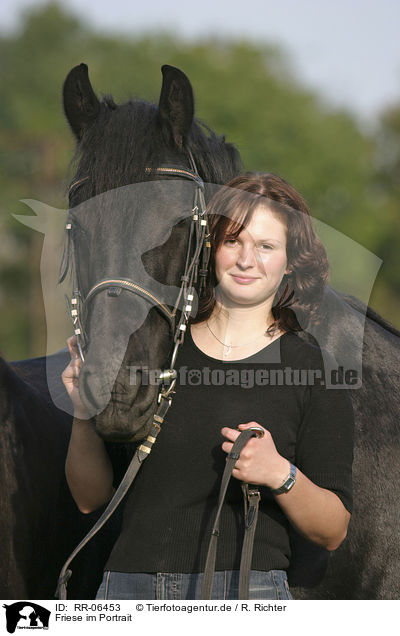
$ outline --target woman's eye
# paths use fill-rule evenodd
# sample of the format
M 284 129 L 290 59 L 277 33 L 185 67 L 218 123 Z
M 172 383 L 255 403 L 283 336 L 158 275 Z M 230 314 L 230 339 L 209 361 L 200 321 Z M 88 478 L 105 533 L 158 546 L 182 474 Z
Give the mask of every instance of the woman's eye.
M 224 244 L 229 246 L 233 246 L 237 244 L 237 240 L 235 239 L 225 239 L 224 242 Z
M 262 244 L 261 247 L 262 250 L 268 250 L 273 249 L 273 246 L 269 244 Z

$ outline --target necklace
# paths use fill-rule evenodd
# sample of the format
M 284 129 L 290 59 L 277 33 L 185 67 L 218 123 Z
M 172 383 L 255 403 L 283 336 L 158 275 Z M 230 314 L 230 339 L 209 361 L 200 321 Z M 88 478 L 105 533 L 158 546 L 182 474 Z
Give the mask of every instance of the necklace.
M 228 356 L 233 348 L 243 347 L 244 346 L 249 345 L 255 342 L 266 335 L 266 332 L 254 339 L 248 342 L 237 345 L 226 344 L 216 336 L 209 325 L 208 321 L 206 321 L 206 324 L 208 329 L 214 338 L 227 349 L 226 353 L 223 354 L 227 356 Z

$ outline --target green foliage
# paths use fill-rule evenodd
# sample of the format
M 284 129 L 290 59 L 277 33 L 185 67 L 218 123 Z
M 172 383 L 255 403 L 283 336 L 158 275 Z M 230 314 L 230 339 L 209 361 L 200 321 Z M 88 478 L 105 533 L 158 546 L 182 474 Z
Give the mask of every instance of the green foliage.
M 399 223 L 400 213 L 400 103 L 387 109 L 382 116 L 376 140 L 376 171 L 374 185 L 380 199 L 380 204 L 378 209 L 379 221 L 376 228 L 377 242 L 377 251 L 383 260 L 382 275 L 382 283 L 376 290 L 372 298 L 373 304 L 382 308 L 390 316 L 392 321 L 398 326 L 400 313 L 400 270 L 399 263 L 400 241 Z
M 303 88 L 294 76 L 284 51 L 266 44 L 243 41 L 223 41 L 215 37 L 190 43 L 164 33 L 127 37 L 104 35 L 95 32 L 55 2 L 25 14 L 20 31 L 0 38 L 1 67 L 0 72 L 0 227 L 3 238 L 0 248 L 0 295 L 7 308 L 0 322 L 0 345 L 9 358 L 43 353 L 43 315 L 28 307 L 42 307 L 41 298 L 27 299 L 27 293 L 40 293 L 38 267 L 40 253 L 34 234 L 13 220 L 9 213 L 21 213 L 20 198 L 31 197 L 58 207 L 66 207 L 65 190 L 69 163 L 74 151 L 73 140 L 62 113 L 61 98 L 62 83 L 69 69 L 83 61 L 88 64 L 92 83 L 99 95 L 112 94 L 118 103 L 137 96 L 157 101 L 161 83 L 160 66 L 165 63 L 180 66 L 190 78 L 195 91 L 197 116 L 239 147 L 246 169 L 272 171 L 283 176 L 301 191 L 310 204 L 312 214 L 360 243 L 385 260 L 380 283 L 377 287 L 375 308 L 398 325 L 394 295 L 400 288 L 400 271 L 396 262 L 400 238 L 392 231 L 399 216 L 400 108 L 388 112 L 382 122 L 382 129 L 377 139 L 362 132 L 351 113 L 334 110 L 317 95 Z M 343 266 L 343 276 L 348 276 L 348 263 Z M 9 302 L 4 301 L 7 294 L 13 296 Z

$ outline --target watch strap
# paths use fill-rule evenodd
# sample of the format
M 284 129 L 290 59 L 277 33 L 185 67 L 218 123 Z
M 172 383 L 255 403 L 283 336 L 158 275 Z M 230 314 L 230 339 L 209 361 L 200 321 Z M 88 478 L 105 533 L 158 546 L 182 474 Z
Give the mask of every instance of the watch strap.
M 290 472 L 288 476 L 280 487 L 276 489 L 271 489 L 270 492 L 275 495 L 281 494 L 289 492 L 294 485 L 296 481 L 297 470 L 295 466 L 290 462 Z

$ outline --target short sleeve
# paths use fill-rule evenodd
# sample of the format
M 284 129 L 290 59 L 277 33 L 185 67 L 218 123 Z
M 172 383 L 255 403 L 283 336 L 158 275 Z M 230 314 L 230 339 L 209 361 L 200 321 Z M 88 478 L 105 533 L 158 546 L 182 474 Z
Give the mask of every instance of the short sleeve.
M 303 417 L 298 432 L 296 448 L 296 465 L 309 479 L 319 486 L 333 491 L 341 500 L 347 510 L 352 512 L 352 472 L 353 450 L 354 420 L 352 404 L 348 389 L 340 389 L 326 388 L 323 384 L 307 387 L 303 408 Z
M 128 467 L 133 455 L 135 449 L 135 445 L 131 444 L 115 442 L 105 442 L 105 446 L 111 462 L 112 464 L 114 476 L 113 483 L 114 488 L 117 488 L 123 477 Z

